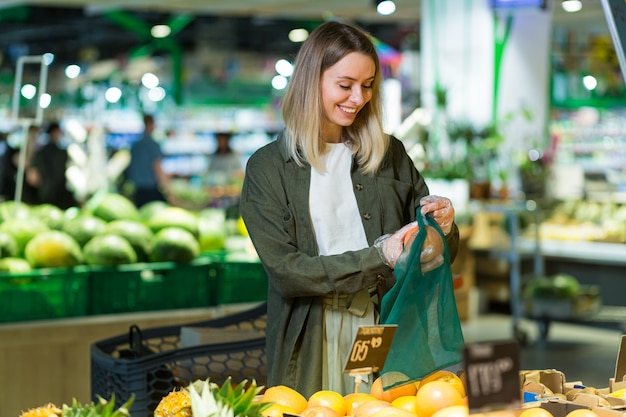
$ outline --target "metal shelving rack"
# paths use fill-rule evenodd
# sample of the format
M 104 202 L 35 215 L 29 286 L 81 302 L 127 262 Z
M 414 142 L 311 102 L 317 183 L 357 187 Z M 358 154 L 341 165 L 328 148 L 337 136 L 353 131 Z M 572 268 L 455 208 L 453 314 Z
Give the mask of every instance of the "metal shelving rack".
M 509 276 L 510 294 L 510 305 L 513 335 L 521 344 L 525 344 L 529 338 L 526 333 L 520 326 L 520 322 L 523 317 L 522 294 L 522 260 L 533 258 L 533 276 L 542 276 L 544 272 L 544 261 L 541 249 L 541 242 L 539 230 L 541 211 L 534 200 L 526 201 L 510 201 L 494 203 L 486 203 L 480 208 L 489 213 L 499 213 L 504 215 L 510 239 L 510 244 L 508 250 L 500 249 L 492 249 L 488 251 L 490 257 L 506 260 L 510 266 Z M 533 244 L 531 250 L 524 250 L 520 244 L 521 229 L 519 216 L 522 212 L 532 215 L 534 233 Z M 543 333 L 541 326 L 539 331 Z

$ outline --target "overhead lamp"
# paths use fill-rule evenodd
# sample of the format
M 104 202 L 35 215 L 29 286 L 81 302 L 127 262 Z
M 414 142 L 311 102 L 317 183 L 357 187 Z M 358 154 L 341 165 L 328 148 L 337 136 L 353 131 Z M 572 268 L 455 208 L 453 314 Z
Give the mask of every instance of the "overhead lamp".
M 376 0 L 376 9 L 379 14 L 384 16 L 393 14 L 396 10 L 396 6 L 393 0 Z
M 581 10 L 582 8 L 582 2 L 579 0 L 563 0 L 561 4 L 563 9 L 567 12 L 577 12 Z

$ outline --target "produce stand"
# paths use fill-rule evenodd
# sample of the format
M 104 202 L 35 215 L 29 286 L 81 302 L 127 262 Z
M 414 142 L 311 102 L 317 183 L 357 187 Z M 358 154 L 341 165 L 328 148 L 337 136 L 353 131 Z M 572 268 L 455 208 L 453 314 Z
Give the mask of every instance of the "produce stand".
M 7 323 L 100 315 L 180 309 L 200 308 L 228 304 L 265 301 L 267 294 L 267 280 L 263 267 L 257 258 L 234 256 L 223 250 L 204 254 L 188 263 L 160 262 L 130 264 L 107 267 L 81 265 L 73 268 L 37 269 L 27 273 L 0 273 L 0 323 Z

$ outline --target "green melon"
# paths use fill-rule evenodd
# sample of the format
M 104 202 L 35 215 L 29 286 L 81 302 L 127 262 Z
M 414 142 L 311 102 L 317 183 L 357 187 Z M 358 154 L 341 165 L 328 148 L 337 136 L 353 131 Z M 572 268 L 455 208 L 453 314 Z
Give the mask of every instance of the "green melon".
M 93 265 L 110 266 L 133 263 L 137 262 L 137 256 L 131 244 L 124 237 L 114 234 L 108 233 L 96 236 L 86 243 L 83 249 L 84 256 L 86 264 Z
M 23 255 L 26 244 L 35 236 L 43 232 L 50 230 L 46 224 L 40 220 L 35 218 L 17 218 L 15 219 L 6 220 L 0 224 L 0 231 L 5 232 L 13 237 L 17 244 L 17 256 L 19 257 Z
M 132 246 L 137 256 L 137 261 L 144 262 L 148 261 L 148 256 L 151 241 L 154 235 L 149 227 L 138 221 L 126 220 L 116 220 L 107 224 L 106 229 L 106 233 L 115 234 L 124 237 Z
M 6 272 L 14 274 L 24 273 L 28 273 L 32 272 L 32 268 L 30 264 L 24 258 L 7 257 L 0 259 L 0 272 Z
M 18 253 L 18 247 L 16 239 L 10 234 L 4 231 L 0 231 L 0 258 L 15 257 Z
M 50 229 L 61 230 L 64 220 L 64 211 L 58 207 L 54 205 L 50 204 L 41 204 L 30 207 L 30 214 L 44 222 Z
M 140 220 L 139 210 L 132 201 L 123 195 L 109 192 L 104 192 L 100 193 L 97 193 L 88 200 L 85 205 L 85 209 L 93 215 L 102 219 L 108 222 L 116 220 Z
M 107 222 L 98 217 L 86 214 L 82 214 L 82 215 L 67 221 L 62 225 L 62 230 L 72 236 L 82 247 L 90 240 L 94 237 L 105 232 L 107 228 Z
M 72 267 L 83 263 L 83 256 L 81 248 L 77 241 L 70 235 L 61 231 L 50 230 L 40 233 L 34 237 L 27 243 L 24 251 L 26 259 L 33 268 L 56 267 Z
M 178 227 L 166 227 L 156 233 L 152 241 L 151 248 L 149 255 L 149 259 L 154 262 L 168 261 L 171 262 L 189 262 L 198 256 L 200 252 L 198 241 L 189 231 Z
M 158 233 L 162 229 L 170 227 L 177 227 L 188 231 L 197 239 L 199 235 L 198 222 L 198 217 L 195 213 L 180 207 L 172 207 L 163 208 L 155 212 L 149 220 L 147 224 L 154 233 Z

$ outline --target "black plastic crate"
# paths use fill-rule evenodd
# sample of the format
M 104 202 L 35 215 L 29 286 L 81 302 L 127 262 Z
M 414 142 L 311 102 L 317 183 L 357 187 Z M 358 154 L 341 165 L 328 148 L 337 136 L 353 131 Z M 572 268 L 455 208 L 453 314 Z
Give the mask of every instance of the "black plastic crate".
M 130 350 L 129 335 L 125 334 L 91 344 L 91 396 L 96 401 L 96 395 L 108 398 L 114 393 L 117 401 L 123 403 L 135 393 L 135 400 L 130 412 L 133 417 L 145 417 L 152 416 L 155 409 L 161 399 L 174 388 L 187 386 L 193 380 L 210 378 L 212 382 L 222 384 L 230 375 L 235 382 L 256 380 L 258 385 L 267 385 L 267 367 L 264 336 L 242 341 L 210 344 L 180 348 L 180 333 L 182 327 L 202 327 L 246 331 L 259 331 L 264 334 L 266 327 L 266 304 L 264 303 L 252 309 L 220 318 L 182 325 L 143 329 L 142 333 L 145 352 L 143 356 L 135 358 L 127 358 L 126 354 Z

